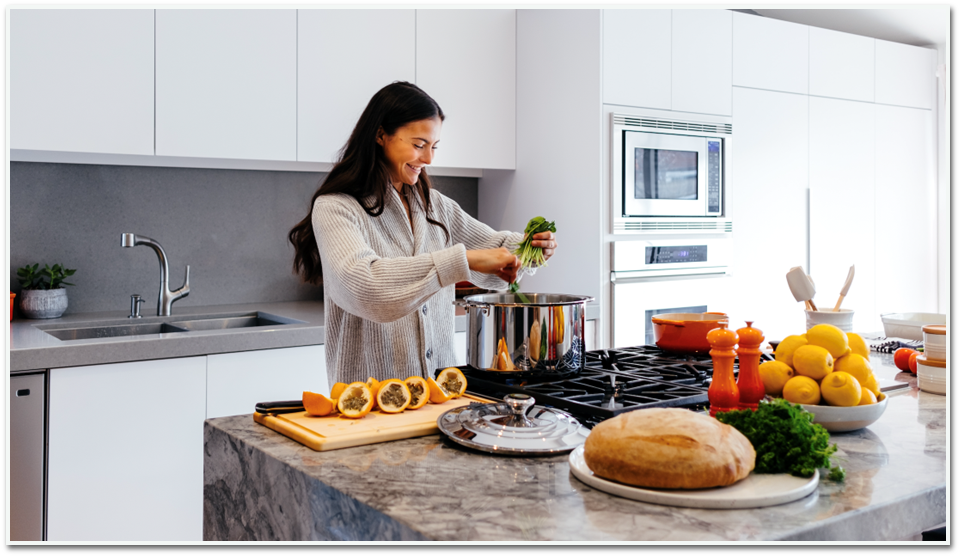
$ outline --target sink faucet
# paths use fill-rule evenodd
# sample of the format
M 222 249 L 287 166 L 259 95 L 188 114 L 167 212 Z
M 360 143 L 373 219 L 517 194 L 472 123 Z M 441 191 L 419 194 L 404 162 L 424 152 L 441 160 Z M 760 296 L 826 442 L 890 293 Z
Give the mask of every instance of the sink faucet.
M 190 265 L 186 266 L 185 282 L 183 286 L 175 291 L 171 291 L 168 286 L 169 273 L 168 266 L 168 260 L 163 249 L 159 243 L 152 239 L 130 233 L 122 233 L 122 247 L 132 247 L 138 245 L 146 245 L 154 249 L 159 259 L 161 278 L 158 300 L 157 316 L 170 316 L 173 302 L 188 295 L 190 291 L 189 282 Z

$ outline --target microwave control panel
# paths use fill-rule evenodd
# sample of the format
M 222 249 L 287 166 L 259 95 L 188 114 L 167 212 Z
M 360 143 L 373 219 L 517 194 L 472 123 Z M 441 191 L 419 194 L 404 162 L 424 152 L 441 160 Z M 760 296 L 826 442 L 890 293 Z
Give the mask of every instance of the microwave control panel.
M 708 140 L 708 161 L 707 204 L 707 212 L 720 214 L 720 141 L 716 140 Z

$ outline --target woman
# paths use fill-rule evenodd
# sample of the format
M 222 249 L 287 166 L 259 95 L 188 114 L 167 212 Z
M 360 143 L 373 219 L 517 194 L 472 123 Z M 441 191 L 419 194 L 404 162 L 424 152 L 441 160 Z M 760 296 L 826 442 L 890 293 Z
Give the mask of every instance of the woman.
M 432 190 L 426 168 L 433 160 L 444 115 L 437 103 L 416 85 L 397 81 L 378 91 L 368 103 L 332 170 L 313 197 L 308 215 L 290 231 L 288 238 L 295 248 L 294 270 L 306 282 L 324 285 L 327 374 L 331 383 L 365 381 L 369 377 L 403 379 L 412 375 L 432 377 L 436 369 L 466 363 L 456 361 L 453 343 L 455 283 L 466 280 L 484 288 L 502 290 L 516 279 L 520 262 L 509 250 L 522 240 L 522 233 L 498 232 L 469 216 L 452 199 Z M 547 259 L 557 246 L 553 232 L 537 233 L 531 245 L 542 248 Z

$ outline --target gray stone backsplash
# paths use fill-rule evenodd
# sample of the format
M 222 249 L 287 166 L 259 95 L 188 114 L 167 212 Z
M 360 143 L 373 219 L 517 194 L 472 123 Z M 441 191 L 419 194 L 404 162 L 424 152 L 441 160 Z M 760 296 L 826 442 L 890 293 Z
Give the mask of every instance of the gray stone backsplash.
M 308 204 L 325 172 L 263 171 L 10 162 L 10 290 L 20 293 L 15 270 L 27 264 L 61 264 L 77 270 L 68 288 L 69 306 L 65 314 L 129 309 L 131 293 L 144 297 L 142 315 L 155 315 L 160 279 L 158 258 L 150 247 L 121 248 L 121 234 L 127 232 L 152 238 L 162 245 L 169 259 L 171 289 L 182 286 L 186 264 L 191 266 L 190 295 L 174 303 L 174 307 L 261 302 L 277 302 L 322 299 L 322 288 L 301 284 L 292 271 L 293 249 L 286 238 L 290 228 L 306 215 Z M 470 215 L 478 215 L 477 178 L 432 177 L 437 190 L 455 199 Z

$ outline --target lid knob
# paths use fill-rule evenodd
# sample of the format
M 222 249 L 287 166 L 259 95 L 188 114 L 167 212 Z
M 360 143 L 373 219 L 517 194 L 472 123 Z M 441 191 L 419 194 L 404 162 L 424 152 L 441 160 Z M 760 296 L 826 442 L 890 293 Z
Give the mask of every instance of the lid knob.
M 510 409 L 512 413 L 506 425 L 513 427 L 535 427 L 535 424 L 526 417 L 526 411 L 535 404 L 535 399 L 529 395 L 517 393 L 513 393 L 505 396 L 503 399 Z

